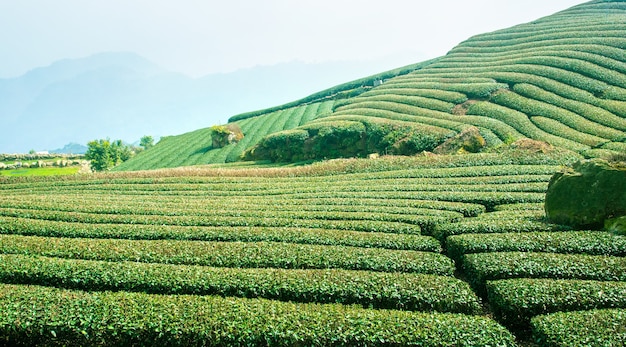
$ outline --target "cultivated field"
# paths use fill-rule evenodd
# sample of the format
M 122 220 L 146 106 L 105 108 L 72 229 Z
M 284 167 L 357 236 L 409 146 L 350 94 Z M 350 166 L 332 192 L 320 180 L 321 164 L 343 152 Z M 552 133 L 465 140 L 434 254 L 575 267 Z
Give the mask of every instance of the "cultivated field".
M 585 3 L 530 23 L 472 37 L 456 46 L 446 56 L 338 86 L 286 105 L 230 117 L 230 121 L 239 123 L 246 137 L 242 143 L 221 149 L 211 149 L 210 128 L 164 139 L 152 149 L 120 166 L 118 171 L 164 168 L 184 165 L 215 164 L 238 161 L 243 152 L 271 134 L 314 126 L 321 122 L 341 128 L 346 120 L 367 124 L 384 121 L 388 124 L 411 124 L 419 131 L 458 133 L 471 126 L 477 127 L 490 148 L 506 145 L 522 138 L 544 141 L 556 146 L 572 150 L 586 157 L 603 157 L 626 151 L 626 2 L 597 0 Z
M 0 341 L 11 344 L 186 345 L 514 345 L 516 340 L 548 343 L 578 343 L 590 338 L 616 345 L 626 343 L 626 237 L 599 231 L 570 231 L 567 227 L 545 223 L 542 204 L 547 183 L 552 174 L 573 158 L 562 151 L 551 155 L 516 152 L 448 157 L 385 157 L 374 160 L 339 160 L 299 167 L 255 169 L 177 169 L 161 171 L 51 178 L 0 179 L 0 333 Z

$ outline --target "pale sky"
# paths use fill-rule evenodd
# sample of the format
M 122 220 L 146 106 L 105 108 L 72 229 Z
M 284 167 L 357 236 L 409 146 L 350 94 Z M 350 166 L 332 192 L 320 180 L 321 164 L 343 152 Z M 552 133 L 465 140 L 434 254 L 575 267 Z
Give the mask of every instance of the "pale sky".
M 16 77 L 35 67 L 45 66 L 63 58 L 78 58 L 109 51 L 131 51 L 143 56 L 167 69 L 195 76 L 218 72 L 227 72 L 243 68 L 292 61 L 314 62 L 367 60 L 396 55 L 415 56 L 413 63 L 443 55 L 457 44 L 473 35 L 496 30 L 531 21 L 584 2 L 578 0 L 270 0 L 0 0 L 0 78 Z

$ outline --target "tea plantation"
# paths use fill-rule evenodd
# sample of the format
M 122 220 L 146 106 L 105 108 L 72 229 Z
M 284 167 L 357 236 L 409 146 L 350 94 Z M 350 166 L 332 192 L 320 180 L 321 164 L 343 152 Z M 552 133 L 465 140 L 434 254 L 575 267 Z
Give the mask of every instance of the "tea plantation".
M 544 211 L 545 194 L 552 175 L 582 158 L 620 156 L 626 153 L 626 1 L 591 1 L 527 24 L 472 37 L 451 50 L 446 56 L 341 85 L 284 105 L 231 117 L 245 135 L 239 142 L 213 149 L 210 128 L 166 138 L 110 172 L 58 177 L 0 177 L 0 346 L 621 346 L 626 345 L 626 235 L 599 230 L 579 230 L 549 222 Z M 464 146 L 450 154 L 432 154 L 473 129 L 479 148 Z
M 578 155 L 563 150 L 545 154 L 519 150 L 502 153 L 455 156 L 382 157 L 378 159 L 343 159 L 290 168 L 191 168 L 51 178 L 16 178 L 0 180 L 0 329 L 0 343 L 12 345 L 317 345 L 513 345 L 536 341 L 540 344 L 574 338 L 570 331 L 578 331 L 583 323 L 590 332 L 574 342 L 592 338 L 618 345 L 625 342 L 626 276 L 626 237 L 601 231 L 574 231 L 545 221 L 542 204 L 550 176 Z M 599 315 L 606 327 L 598 331 L 595 319 L 571 324 L 580 314 Z
M 509 145 L 517 140 L 528 138 L 575 151 L 585 157 L 605 157 L 626 151 L 626 1 L 597 0 L 588 2 L 535 21 L 510 28 L 475 36 L 459 44 L 443 57 L 372 76 L 332 88 L 285 105 L 231 117 L 230 121 L 239 124 L 246 137 L 240 143 L 222 148 L 212 148 L 210 128 L 164 139 L 152 149 L 121 165 L 119 171 L 154 169 L 187 165 L 212 164 L 238 161 L 244 159 L 284 162 L 342 157 L 365 157 L 372 153 L 409 155 L 432 150 L 446 140 L 472 127 L 477 128 L 486 145 L 482 150 Z

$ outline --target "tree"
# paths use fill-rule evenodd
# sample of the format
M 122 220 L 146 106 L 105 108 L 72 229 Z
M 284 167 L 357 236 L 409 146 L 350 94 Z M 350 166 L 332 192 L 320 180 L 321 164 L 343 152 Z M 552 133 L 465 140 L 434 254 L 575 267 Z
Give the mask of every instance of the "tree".
M 140 146 L 144 148 L 146 150 L 154 146 L 154 139 L 152 136 L 148 135 L 144 136 L 140 139 Z
M 85 154 L 85 158 L 91 161 L 91 168 L 95 171 L 103 171 L 129 159 L 133 154 L 131 148 L 123 144 L 122 140 L 117 140 L 112 142 L 108 139 L 92 140 L 88 144 L 88 149 Z

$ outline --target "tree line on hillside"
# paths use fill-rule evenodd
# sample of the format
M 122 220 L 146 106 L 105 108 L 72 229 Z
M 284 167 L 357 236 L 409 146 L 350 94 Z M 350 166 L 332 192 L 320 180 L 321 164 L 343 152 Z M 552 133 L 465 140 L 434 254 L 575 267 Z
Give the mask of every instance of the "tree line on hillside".
M 108 139 L 100 139 L 91 141 L 87 144 L 88 148 L 87 152 L 85 154 L 85 158 L 90 161 L 90 166 L 93 171 L 104 171 L 113 167 L 129 159 L 140 152 L 154 146 L 154 137 L 147 135 L 141 138 L 140 143 L 140 147 L 125 144 L 120 140 L 112 141 Z

